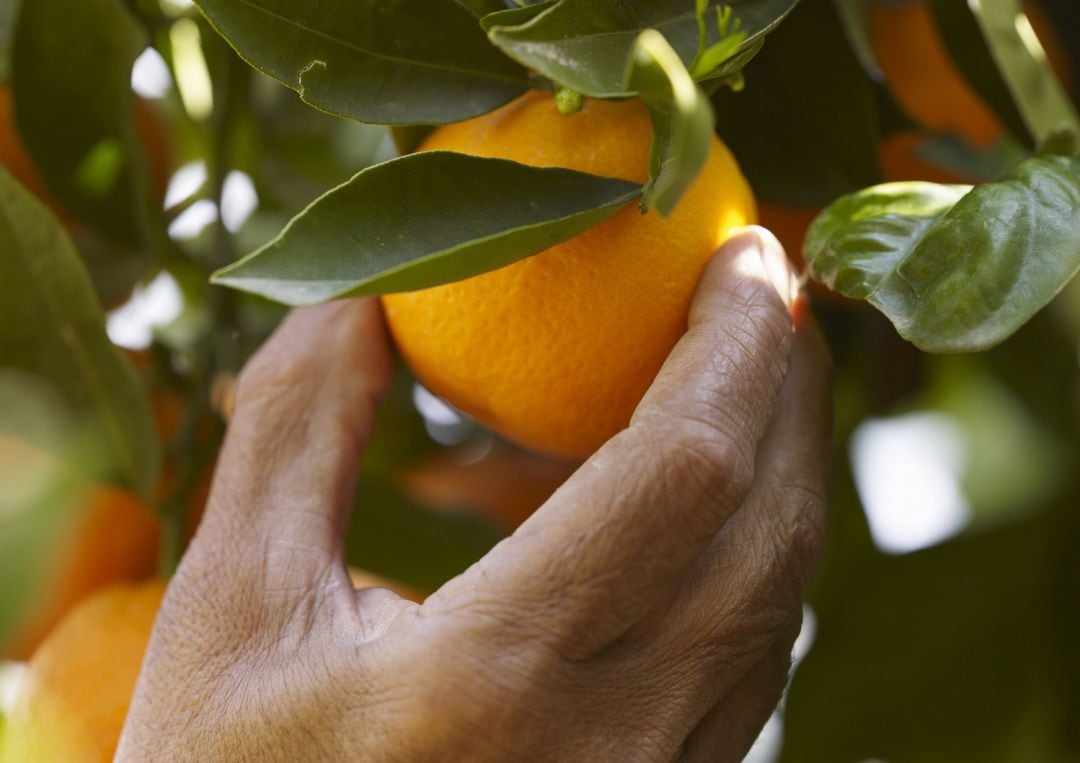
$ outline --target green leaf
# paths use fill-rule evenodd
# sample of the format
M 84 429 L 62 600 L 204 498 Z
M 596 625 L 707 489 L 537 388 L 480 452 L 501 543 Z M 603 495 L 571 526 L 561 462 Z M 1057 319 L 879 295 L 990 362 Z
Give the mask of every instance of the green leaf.
M 10 50 L 13 34 L 13 30 L 19 4 L 18 0 L 0 0 L 0 81 L 5 81 L 9 78 L 10 58 Z
M 838 196 L 880 182 L 877 155 L 880 132 L 875 86 L 861 67 L 831 0 L 804 0 L 769 37 L 763 51 L 745 68 L 746 86 L 740 93 L 721 89 L 711 97 L 716 117 L 716 130 L 738 158 L 741 167 L 758 197 L 777 204 L 813 208 L 823 206 Z
M 998 71 L 1026 126 L 1036 142 L 1041 142 L 1049 137 L 1063 125 L 1068 125 L 1076 136 L 1080 136 L 1080 117 L 1054 72 L 1042 48 L 1032 49 L 1032 45 L 1039 46 L 1038 39 L 1028 23 L 1026 30 L 1030 35 L 1022 36 L 1018 22 L 1022 15 L 1021 5 L 1015 0 L 995 0 L 970 5 L 968 11 L 973 14 Z
M 880 69 L 873 48 L 867 21 L 867 3 L 863 0 L 834 0 L 836 11 L 841 21 L 847 38 L 860 63 L 865 70 L 880 76 Z
M 495 26 L 507 27 L 518 26 L 526 23 L 558 3 L 559 0 L 544 0 L 546 1 L 515 8 L 503 8 L 499 11 L 488 14 L 481 19 L 481 25 L 485 32 L 489 32 Z
M 501 0 L 456 0 L 462 5 L 469 9 L 476 17 L 481 18 L 488 15 L 505 10 L 506 7 Z
M 523 24 L 490 26 L 489 35 L 493 42 L 513 58 L 559 84 L 588 96 L 609 98 L 629 95 L 624 72 L 640 32 L 652 28 L 662 33 L 684 64 L 692 64 L 698 52 L 699 38 L 695 4 L 690 0 L 659 0 L 647 3 L 592 3 L 563 0 Z M 747 51 L 760 46 L 761 39 L 782 20 L 799 0 L 737 0 L 729 3 L 747 36 L 738 50 Z M 709 45 L 719 41 L 716 25 L 708 25 Z M 722 3 L 712 0 L 710 9 Z M 719 76 L 713 71 L 707 76 Z
M 966 3 L 958 3 L 951 0 L 930 0 L 933 17 L 949 56 L 965 79 L 994 112 L 1016 139 L 1032 147 L 1036 141 L 1035 135 L 1030 131 L 1017 102 L 1006 83 L 1003 71 L 999 68 L 991 49 L 991 41 L 983 34 L 976 11 Z
M 0 169 L 0 372 L 5 392 L 0 395 L 0 431 L 21 436 L 36 446 L 68 460 L 75 459 L 84 471 L 150 497 L 156 487 L 160 452 L 148 401 L 133 369 L 104 333 L 104 317 L 80 259 L 56 219 L 4 170 Z M 33 409 L 31 398 L 47 400 L 49 404 Z M 49 417 L 28 414 L 33 410 L 49 411 Z
M 1013 334 L 1064 287 L 1080 268 L 1080 158 L 1045 156 L 1024 160 L 999 181 L 974 188 L 923 183 L 895 183 L 871 188 L 838 200 L 816 219 L 807 235 L 806 254 L 812 277 L 850 297 L 867 300 L 886 315 L 902 336 L 928 352 L 966 352 L 987 349 Z
M 146 258 L 136 251 L 147 241 L 148 199 L 152 196 L 145 161 L 136 135 L 133 92 L 130 85 L 132 65 L 147 43 L 143 30 L 117 0 L 34 0 L 22 3 L 16 22 L 12 67 L 12 87 L 17 128 L 32 161 L 53 196 L 67 212 L 91 224 L 118 245 L 117 256 Z
M 713 116 L 709 101 L 697 87 L 686 68 L 662 35 L 654 30 L 646 30 L 637 39 L 626 77 L 627 87 L 640 93 L 647 107 L 653 129 L 653 139 L 650 156 L 650 178 L 642 193 L 643 208 L 652 208 L 666 218 L 706 162 L 713 138 Z
M 505 160 L 434 151 L 408 155 L 367 169 L 320 198 L 295 218 L 274 241 L 214 275 L 213 281 L 291 305 L 313 304 L 337 298 L 421 289 L 499 268 L 572 237 L 612 215 L 641 192 L 638 184 L 557 168 L 538 168 Z
M 455 0 L 355 0 L 348 2 L 311 3 L 307 0 L 197 0 L 210 22 L 249 64 L 298 92 L 305 102 L 330 113 L 363 121 L 388 124 L 434 124 L 451 122 L 486 113 L 522 94 L 529 87 L 526 73 L 489 44 L 472 10 Z

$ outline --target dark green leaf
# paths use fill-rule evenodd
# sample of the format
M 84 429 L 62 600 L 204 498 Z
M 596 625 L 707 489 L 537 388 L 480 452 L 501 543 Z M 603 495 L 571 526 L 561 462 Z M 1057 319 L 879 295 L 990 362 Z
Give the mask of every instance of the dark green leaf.
M 411 125 L 409 126 L 395 126 L 391 128 L 392 135 L 394 143 L 400 155 L 412 153 L 434 129 L 429 126 Z
M 159 448 L 147 399 L 132 368 L 104 333 L 104 317 L 76 251 L 53 216 L 4 170 L 0 169 L 0 362 L 8 392 L 0 396 L 0 431 L 13 433 L 62 458 L 75 458 L 86 471 L 151 497 L 157 482 Z M 50 400 L 51 421 L 45 426 L 41 416 L 28 416 L 27 395 L 14 393 L 15 388 L 31 389 L 36 397 Z
M 126 249 L 139 248 L 146 240 L 147 201 L 150 197 L 148 175 L 135 130 L 134 97 L 130 85 L 132 64 L 147 44 L 142 29 L 117 0 L 34 0 L 23 3 L 17 21 L 13 51 L 12 82 L 17 127 L 27 150 L 49 190 L 65 210 L 86 221 Z
M 957 3 L 950 0 L 929 0 L 933 17 L 949 56 L 965 79 L 1018 140 L 1034 145 L 1033 137 L 1029 132 L 996 64 L 989 46 L 982 34 L 973 11 L 966 3 Z
M 843 194 L 880 182 L 877 160 L 879 135 L 878 114 L 874 85 L 860 66 L 831 0 L 804 0 L 769 37 L 764 49 L 745 69 L 747 84 L 743 92 L 718 91 L 713 97 L 717 133 L 730 146 L 758 197 L 774 203 L 805 207 L 819 207 Z
M 815 220 L 807 236 L 806 254 L 812 277 L 850 297 L 868 300 L 892 321 L 902 336 L 929 352 L 979 351 L 997 344 L 1017 330 L 1062 289 L 1080 268 L 1080 158 L 1045 156 L 1025 160 L 999 181 L 971 189 L 965 186 L 943 186 L 927 183 L 896 183 L 875 187 L 840 199 Z
M 835 7 L 844 29 L 847 38 L 852 48 L 864 69 L 869 72 L 880 72 L 873 49 L 867 22 L 867 3 L 863 0 L 834 0 Z
M 624 80 L 627 64 L 638 34 L 651 27 L 660 31 L 685 64 L 692 63 L 698 51 L 699 36 L 694 3 L 690 0 L 660 0 L 648 3 L 592 3 L 570 0 L 563 0 L 526 23 L 516 26 L 491 26 L 489 34 L 493 42 L 518 61 L 563 86 L 592 97 L 616 97 L 630 94 Z M 730 3 L 747 36 L 740 47 L 742 52 L 760 45 L 760 39 L 774 28 L 799 0 L 734 0 Z M 709 44 L 716 44 L 719 35 L 715 24 L 708 24 Z M 715 6 L 723 4 L 713 0 L 710 4 L 710 14 Z
M 9 78 L 10 58 L 10 50 L 14 26 L 19 4 L 18 0 L 0 0 L 0 81 L 5 81 Z
M 713 116 L 708 100 L 696 86 L 682 62 L 659 32 L 647 30 L 638 37 L 627 74 L 627 87 L 640 93 L 647 106 L 653 128 L 653 139 L 650 156 L 650 178 L 642 193 L 642 207 L 655 209 L 661 216 L 668 216 L 706 162 L 713 139 Z
M 462 5 L 468 8 L 476 17 L 480 18 L 507 9 L 502 0 L 456 0 Z
M 276 240 L 214 275 L 215 282 L 292 305 L 317 303 L 336 298 L 421 289 L 496 269 L 564 241 L 609 217 L 641 192 L 638 184 L 557 168 L 538 168 L 500 159 L 483 158 L 435 150 L 405 156 L 362 171 L 349 182 L 325 194 L 291 222 Z
M 494 26 L 509 27 L 517 26 L 527 23 L 540 14 L 557 4 L 558 0 L 547 0 L 544 2 L 527 5 L 517 8 L 503 8 L 499 11 L 484 16 L 481 20 L 481 26 L 486 32 L 491 30 Z
M 357 507 L 353 514 L 346 540 L 346 554 L 349 563 L 362 569 L 406 584 L 426 592 L 434 591 L 446 581 L 464 571 L 494 546 L 504 536 L 490 526 L 470 516 L 431 513 L 414 505 L 387 483 L 376 480 L 362 480 L 358 493 Z
M 1003 79 L 1036 143 L 1045 140 L 1064 125 L 1070 126 L 1075 136 L 1080 136 L 1080 117 L 1054 72 L 1043 50 L 1033 51 L 1029 44 L 1037 40 L 1029 22 L 1025 28 L 1031 35 L 1025 39 L 1020 30 L 1021 7 L 1017 0 L 996 0 L 996 2 L 977 3 L 970 6 Z
M 362 121 L 390 124 L 430 124 L 452 122 L 490 111 L 524 92 L 528 86 L 526 72 L 489 45 L 475 15 L 457 0 L 357 0 L 349 2 L 313 3 L 303 0 L 197 0 L 209 20 L 247 62 L 296 91 L 308 103 L 326 111 Z

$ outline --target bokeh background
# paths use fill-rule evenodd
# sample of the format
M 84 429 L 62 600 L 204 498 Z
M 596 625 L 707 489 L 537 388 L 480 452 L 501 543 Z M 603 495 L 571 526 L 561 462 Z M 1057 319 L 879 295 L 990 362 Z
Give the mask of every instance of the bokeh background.
M 1023 330 L 999 347 L 981 355 L 926 356 L 904 342 L 877 312 L 814 288 L 813 301 L 835 356 L 836 437 L 831 481 L 828 552 L 806 606 L 791 689 L 750 756 L 752 761 L 1080 761 L 1080 283 L 1073 283 Z M 0 0 L 0 159 L 23 183 L 47 200 L 74 238 L 107 313 L 106 334 L 136 368 L 153 408 L 164 454 L 157 507 L 115 489 L 62 482 L 50 464 L 35 484 L 25 466 L 41 463 L 0 434 L 0 671 L 0 713 L 35 642 L 70 602 L 109 579 L 145 576 L 173 564 L 201 511 L 238 369 L 284 314 L 276 305 L 208 286 L 207 273 L 264 243 L 317 195 L 398 151 L 390 130 L 325 116 L 239 60 L 187 0 L 132 0 L 124 5 L 149 42 L 129 71 L 154 209 L 150 234 L 128 241 L 112 210 L 67 210 L 33 162 L 110 93 L 82 93 L 54 127 L 29 137 L 32 91 L 6 85 L 19 52 L 13 36 L 18 0 Z M 986 180 L 1030 147 L 1007 96 L 986 69 L 993 64 L 971 27 L 937 1 L 804 0 L 746 71 L 746 90 L 715 95 L 719 134 L 730 144 L 760 199 L 762 217 L 798 259 L 802 232 L 817 210 L 840 194 L 884 180 Z M 400 367 L 367 456 L 347 548 L 351 564 L 421 590 L 431 590 L 475 560 L 532 512 L 576 467 L 527 452 L 478 427 L 433 396 Z M 1075 99 L 1080 78 L 1080 9 L 1073 0 L 1038 0 L 1017 22 Z M 2 385 L 5 411 L 34 405 Z

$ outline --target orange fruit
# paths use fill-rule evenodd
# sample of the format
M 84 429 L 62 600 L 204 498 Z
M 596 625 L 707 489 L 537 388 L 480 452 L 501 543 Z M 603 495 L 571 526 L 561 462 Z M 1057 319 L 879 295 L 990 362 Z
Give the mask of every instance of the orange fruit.
M 401 477 L 402 485 L 410 498 L 427 508 L 437 511 L 471 510 L 507 530 L 513 531 L 551 496 L 576 468 L 576 463 L 547 458 L 510 445 L 496 445 L 483 459 L 462 459 L 462 451 L 446 450 L 409 468 Z
M 111 761 L 115 752 L 165 586 L 163 581 L 154 580 L 138 585 L 120 585 L 100 590 L 69 613 L 36 651 L 20 684 L 0 742 L 0 760 L 4 763 L 31 763 L 53 761 L 72 763 Z
M 705 167 L 669 218 L 641 214 L 633 204 L 577 237 L 501 269 L 455 283 L 382 298 L 388 323 L 398 346 L 418 377 L 434 392 L 477 419 L 527 447 L 561 456 L 585 457 L 622 428 L 686 326 L 688 307 L 704 265 L 732 228 L 756 221 L 753 194 L 726 146 L 715 138 Z M 651 126 L 641 101 L 587 100 L 582 110 L 568 117 L 560 114 L 550 93 L 532 92 L 492 113 L 434 130 L 419 150 L 440 149 L 513 160 L 537 166 L 557 166 L 640 182 L 647 180 Z
M 922 158 L 919 153 L 920 147 L 927 139 L 927 135 L 914 130 L 905 130 L 888 135 L 878 146 L 878 157 L 883 179 L 888 182 L 899 181 L 925 181 L 948 184 L 966 184 L 974 182 L 975 178 L 969 178 Z
M 76 603 L 98 588 L 113 582 L 145 578 L 153 573 L 156 563 L 160 524 L 155 514 L 134 496 L 117 488 L 77 481 L 73 488 L 60 498 L 64 503 L 49 531 L 51 539 L 42 587 L 33 605 L 0 642 L 0 658 L 25 659 L 62 616 Z M 72 478 L 70 473 L 52 457 L 15 437 L 0 435 L 0 487 L 3 491 L 19 489 L 35 476 L 55 482 Z M 0 532 L 4 517 L 0 511 Z
M 873 49 L 894 96 L 908 114 L 928 129 L 960 135 L 978 148 L 985 148 L 1002 136 L 1005 128 L 994 112 L 973 89 L 953 61 L 937 27 L 932 11 L 927 0 L 872 0 L 869 7 L 868 20 Z M 1024 9 L 1058 77 L 1068 87 L 1067 77 L 1068 63 L 1064 48 L 1039 6 L 1033 2 L 1024 2 Z

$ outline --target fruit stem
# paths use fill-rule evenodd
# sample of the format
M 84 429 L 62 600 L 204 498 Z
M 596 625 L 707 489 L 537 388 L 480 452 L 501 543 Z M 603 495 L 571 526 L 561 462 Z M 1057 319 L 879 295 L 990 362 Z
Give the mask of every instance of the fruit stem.
M 555 93 L 555 99 L 558 110 L 562 115 L 567 116 L 574 114 L 581 110 L 583 106 L 583 97 L 581 93 L 566 87 L 559 87 Z

